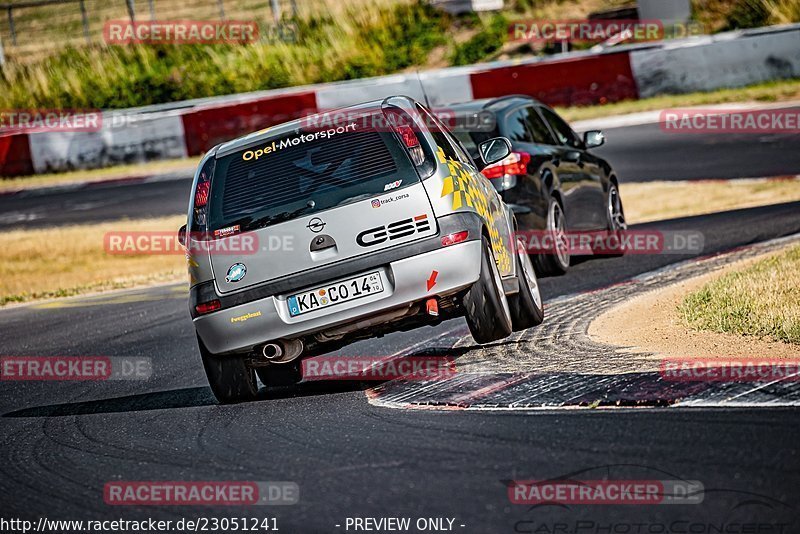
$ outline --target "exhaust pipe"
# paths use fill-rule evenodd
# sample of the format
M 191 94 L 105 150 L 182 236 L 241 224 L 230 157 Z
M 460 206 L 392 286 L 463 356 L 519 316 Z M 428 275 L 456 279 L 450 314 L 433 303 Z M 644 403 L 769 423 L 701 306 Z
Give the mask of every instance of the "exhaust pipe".
M 281 340 L 274 342 L 265 344 L 262 348 L 261 352 L 264 358 L 270 363 L 279 364 L 288 363 L 299 357 L 303 353 L 304 345 L 300 339 L 294 339 L 290 340 Z
M 269 361 L 272 361 L 281 357 L 284 353 L 283 349 L 279 344 L 275 343 L 269 343 L 264 345 L 262 349 L 262 353 L 263 357 Z

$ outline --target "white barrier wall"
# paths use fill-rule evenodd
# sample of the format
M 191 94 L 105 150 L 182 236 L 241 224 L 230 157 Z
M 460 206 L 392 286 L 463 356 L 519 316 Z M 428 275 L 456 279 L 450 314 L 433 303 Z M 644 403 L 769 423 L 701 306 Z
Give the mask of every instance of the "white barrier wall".
M 713 38 L 703 37 L 677 43 L 670 43 L 661 48 L 631 52 L 631 65 L 641 98 L 662 94 L 707 91 L 728 87 L 737 87 L 776 79 L 800 77 L 800 30 L 795 30 L 744 36 L 725 34 Z
M 155 160 L 181 158 L 187 157 L 187 152 L 182 121 L 178 113 L 159 117 L 147 115 L 143 116 L 103 113 L 103 127 L 97 132 L 53 132 L 31 133 L 29 137 L 31 155 L 34 171 L 38 173 L 79 169 L 88 169 Z
M 425 103 L 426 97 L 433 107 L 448 103 L 472 100 L 472 89 L 468 69 L 459 69 L 444 69 L 417 74 L 394 75 L 323 85 L 316 90 L 317 104 L 319 110 L 332 109 L 385 98 L 392 95 L 406 95 Z

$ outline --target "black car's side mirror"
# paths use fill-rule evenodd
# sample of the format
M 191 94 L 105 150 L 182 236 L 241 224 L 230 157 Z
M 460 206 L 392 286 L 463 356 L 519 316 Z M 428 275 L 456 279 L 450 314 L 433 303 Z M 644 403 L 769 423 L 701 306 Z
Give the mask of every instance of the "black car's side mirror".
M 598 147 L 605 143 L 605 137 L 601 130 L 595 130 L 585 132 L 583 138 L 586 149 Z
M 187 227 L 186 225 L 182 225 L 179 229 L 177 235 L 179 243 L 183 246 L 186 247 L 187 243 Z
M 486 166 L 493 164 L 502 160 L 511 154 L 512 147 L 510 141 L 504 137 L 497 137 L 486 140 L 479 145 L 479 151 L 481 158 Z

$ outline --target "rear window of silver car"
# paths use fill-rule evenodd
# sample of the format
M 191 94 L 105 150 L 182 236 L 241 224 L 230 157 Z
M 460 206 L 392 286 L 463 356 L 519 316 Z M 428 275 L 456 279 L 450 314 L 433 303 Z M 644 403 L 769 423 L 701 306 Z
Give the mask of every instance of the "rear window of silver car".
M 255 146 L 220 158 L 217 163 L 211 186 L 209 230 L 238 225 L 244 230 L 265 226 L 380 195 L 391 187 L 405 187 L 419 181 L 419 177 L 405 150 L 393 133 L 385 128 L 371 126 L 381 121 L 360 120 L 334 129 L 297 130 L 288 135 L 267 139 Z

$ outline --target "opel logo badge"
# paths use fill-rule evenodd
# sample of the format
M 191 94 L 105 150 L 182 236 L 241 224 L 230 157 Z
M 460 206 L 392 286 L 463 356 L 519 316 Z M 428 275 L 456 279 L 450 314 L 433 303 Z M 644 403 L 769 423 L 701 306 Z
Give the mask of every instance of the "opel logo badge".
M 306 227 L 314 233 L 319 233 L 325 228 L 326 224 L 322 219 L 316 217 L 311 219 L 308 223 Z

